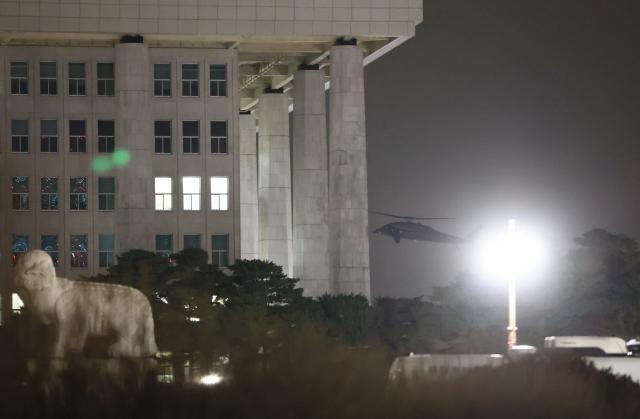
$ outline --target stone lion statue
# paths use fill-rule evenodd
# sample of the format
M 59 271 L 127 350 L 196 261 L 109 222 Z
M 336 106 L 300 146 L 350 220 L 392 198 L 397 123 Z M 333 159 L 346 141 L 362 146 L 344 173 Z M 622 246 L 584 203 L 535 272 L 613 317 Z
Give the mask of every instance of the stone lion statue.
M 83 354 L 87 339 L 96 339 L 104 343 L 107 356 L 117 358 L 154 356 L 157 351 L 151 307 L 146 297 L 136 289 L 119 285 L 68 280 L 64 278 L 58 278 L 50 256 L 42 250 L 34 250 L 21 255 L 17 262 L 15 273 L 15 287 L 26 308 L 30 310 L 34 317 L 45 324 L 54 327 L 55 336 L 51 356 L 55 358 L 66 358 Z

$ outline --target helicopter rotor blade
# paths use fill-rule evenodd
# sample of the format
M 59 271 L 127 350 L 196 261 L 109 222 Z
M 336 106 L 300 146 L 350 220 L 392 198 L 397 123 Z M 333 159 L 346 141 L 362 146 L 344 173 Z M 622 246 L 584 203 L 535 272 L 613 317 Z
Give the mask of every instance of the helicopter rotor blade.
M 394 214 L 386 213 L 375 211 L 368 211 L 371 213 L 388 217 L 407 220 L 452 220 L 456 218 L 448 217 L 423 217 L 403 216 Z

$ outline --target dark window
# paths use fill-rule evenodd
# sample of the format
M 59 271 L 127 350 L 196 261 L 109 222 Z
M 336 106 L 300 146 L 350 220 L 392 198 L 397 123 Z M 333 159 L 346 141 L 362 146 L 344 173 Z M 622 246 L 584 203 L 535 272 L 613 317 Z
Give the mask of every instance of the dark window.
M 113 96 L 115 91 L 114 86 L 114 80 L 115 76 L 114 69 L 114 63 L 97 63 L 97 96 Z
M 11 145 L 12 152 L 19 153 L 27 153 L 29 150 L 29 137 L 28 120 L 11 120 L 11 133 L 12 147 Z
M 171 121 L 155 121 L 154 124 L 155 153 L 162 154 L 171 154 Z
M 56 62 L 40 62 L 40 95 L 57 95 L 57 66 Z
M 15 266 L 19 257 L 24 253 L 28 252 L 30 249 L 29 235 L 21 234 L 12 234 L 12 262 L 13 266 Z
M 228 151 L 228 142 L 227 121 L 211 121 L 210 124 L 211 135 L 210 140 L 211 144 L 211 153 L 220 154 L 226 154 Z
M 52 260 L 55 267 L 58 267 L 60 263 L 59 250 L 59 242 L 58 235 L 41 235 L 41 249 L 48 253 Z
M 199 95 L 199 64 L 182 64 L 182 96 L 194 97 Z
M 69 95 L 74 96 L 82 96 L 86 95 L 86 80 L 85 63 L 69 63 Z
M 212 235 L 212 263 L 220 267 L 228 266 L 228 246 L 229 238 L 228 234 L 222 234 L 218 235 Z
M 155 235 L 155 244 L 156 254 L 168 257 L 172 254 L 172 235 Z
M 183 121 L 183 153 L 190 154 L 195 154 L 199 153 L 199 121 Z
M 69 120 L 70 152 L 86 152 L 86 120 Z
M 41 210 L 58 210 L 58 177 L 41 177 Z
M 17 210 L 29 210 L 29 178 L 25 176 L 18 176 L 12 178 L 12 209 Z
M 115 209 L 115 177 L 98 177 L 98 192 L 99 210 L 111 211 Z
M 41 152 L 45 152 L 54 153 L 58 151 L 58 127 L 57 120 L 41 120 L 41 129 L 40 138 Z
M 210 96 L 227 96 L 227 69 L 225 64 L 220 65 L 210 65 Z
M 70 180 L 70 209 L 72 210 L 83 211 L 88 209 L 87 177 L 71 177 Z
M 98 121 L 98 152 L 107 153 L 113 153 L 115 146 L 115 126 L 114 121 L 110 120 L 102 121 Z
M 201 236 L 199 235 L 184 235 L 184 249 L 201 248 Z
M 10 67 L 11 89 L 11 94 L 18 95 L 24 95 L 28 94 L 28 62 L 11 62 Z
M 110 267 L 114 265 L 114 258 L 115 240 L 114 235 L 110 234 L 99 234 L 98 241 L 99 267 L 104 268 Z
M 88 235 L 71 235 L 70 239 L 71 251 L 71 267 L 78 268 L 88 268 Z
M 171 96 L 171 64 L 154 64 L 154 96 L 165 97 Z

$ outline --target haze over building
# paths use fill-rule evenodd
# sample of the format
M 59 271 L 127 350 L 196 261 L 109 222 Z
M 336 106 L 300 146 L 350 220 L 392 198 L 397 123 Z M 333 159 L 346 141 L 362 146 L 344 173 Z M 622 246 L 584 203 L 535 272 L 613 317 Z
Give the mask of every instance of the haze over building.
M 363 66 L 410 38 L 422 17 L 422 0 L 152 0 L 0 1 L 0 224 L 0 286 L 3 318 L 11 312 L 12 262 L 23 251 L 41 248 L 51 253 L 60 276 L 75 278 L 100 273 L 114 263 L 115 255 L 134 247 L 167 254 L 191 247 L 206 249 L 212 263 L 223 266 L 238 258 L 269 259 L 284 267 L 287 274 L 299 277 L 307 295 L 354 292 L 370 296 L 366 147 Z M 325 111 L 325 89 L 329 86 L 329 116 Z M 289 112 L 293 110 L 293 132 L 289 132 Z

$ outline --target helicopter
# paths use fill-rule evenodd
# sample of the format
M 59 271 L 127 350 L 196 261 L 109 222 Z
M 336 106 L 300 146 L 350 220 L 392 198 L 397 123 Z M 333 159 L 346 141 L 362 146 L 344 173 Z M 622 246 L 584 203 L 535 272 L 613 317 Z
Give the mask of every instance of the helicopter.
M 392 237 L 395 242 L 399 243 L 402 239 L 406 240 L 423 241 L 440 243 L 458 245 L 466 244 L 475 236 L 475 232 L 466 237 L 459 237 L 441 232 L 419 222 L 425 220 L 452 220 L 456 218 L 442 217 L 422 217 L 404 216 L 374 211 L 370 211 L 371 213 L 388 217 L 404 220 L 403 221 L 388 223 L 377 229 L 372 231 L 372 233 Z

